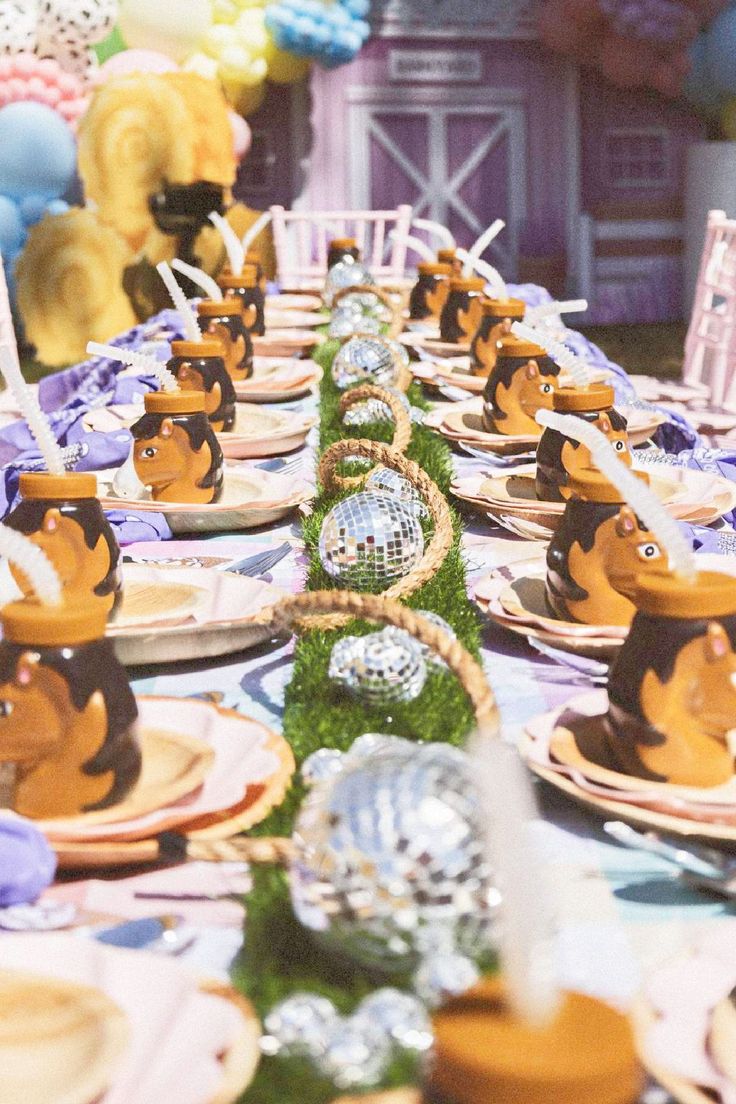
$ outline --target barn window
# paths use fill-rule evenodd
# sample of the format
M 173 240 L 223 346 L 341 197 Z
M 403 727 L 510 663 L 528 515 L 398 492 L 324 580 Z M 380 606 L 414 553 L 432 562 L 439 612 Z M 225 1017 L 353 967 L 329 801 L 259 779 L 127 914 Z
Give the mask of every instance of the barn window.
M 611 129 L 606 132 L 604 142 L 605 175 L 612 187 L 629 188 L 660 187 L 670 182 L 670 160 L 669 135 L 666 130 L 657 128 L 641 129 Z

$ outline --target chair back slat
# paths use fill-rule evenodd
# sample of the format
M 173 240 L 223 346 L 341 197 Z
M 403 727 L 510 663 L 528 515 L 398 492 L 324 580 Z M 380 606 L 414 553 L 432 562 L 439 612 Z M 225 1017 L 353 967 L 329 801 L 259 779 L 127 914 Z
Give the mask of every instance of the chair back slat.
M 708 215 L 704 245 L 701 257 L 691 318 L 685 342 L 683 382 L 694 385 L 703 384 L 708 387 L 710 404 L 715 408 L 736 409 L 736 220 L 727 218 L 724 211 L 712 210 Z

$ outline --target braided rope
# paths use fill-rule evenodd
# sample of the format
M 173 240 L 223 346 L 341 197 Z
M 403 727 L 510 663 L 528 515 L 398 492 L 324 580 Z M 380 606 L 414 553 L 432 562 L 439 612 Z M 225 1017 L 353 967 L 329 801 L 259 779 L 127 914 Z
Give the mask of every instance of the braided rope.
M 340 399 L 339 409 L 341 416 L 352 406 L 362 401 L 373 399 L 379 400 L 389 407 L 394 421 L 394 432 L 391 447 L 403 453 L 410 443 L 412 432 L 411 420 L 400 400 L 389 391 L 377 385 L 365 384 L 347 390 Z M 346 476 L 337 477 L 340 481 L 339 486 L 343 489 L 360 486 L 376 468 L 375 467 L 369 472 L 350 477 Z
M 187 845 L 187 858 L 191 861 L 195 860 L 224 862 L 229 861 L 268 864 L 288 865 L 295 852 L 294 846 L 290 838 L 270 837 L 248 837 L 240 835 L 223 840 L 190 840 Z

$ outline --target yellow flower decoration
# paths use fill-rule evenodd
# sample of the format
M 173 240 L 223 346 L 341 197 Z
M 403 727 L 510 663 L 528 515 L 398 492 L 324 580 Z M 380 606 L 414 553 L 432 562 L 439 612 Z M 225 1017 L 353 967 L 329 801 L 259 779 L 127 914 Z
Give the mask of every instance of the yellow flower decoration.
M 130 248 L 114 229 L 102 225 L 95 213 L 89 209 L 77 208 L 61 215 L 47 216 L 30 230 L 27 242 L 15 268 L 18 305 L 28 339 L 36 346 L 38 358 L 45 364 L 56 367 L 80 361 L 86 357 L 86 345 L 89 340 L 105 341 L 134 325 L 136 320 L 131 304 L 122 287 L 123 270 L 132 259 Z
M 197 74 L 189 72 L 166 72 L 162 78 L 177 90 L 185 102 L 190 115 L 191 136 L 194 142 L 194 179 L 208 180 L 229 187 L 235 182 L 237 168 L 234 150 L 233 135 L 228 113 L 228 105 L 218 84 Z

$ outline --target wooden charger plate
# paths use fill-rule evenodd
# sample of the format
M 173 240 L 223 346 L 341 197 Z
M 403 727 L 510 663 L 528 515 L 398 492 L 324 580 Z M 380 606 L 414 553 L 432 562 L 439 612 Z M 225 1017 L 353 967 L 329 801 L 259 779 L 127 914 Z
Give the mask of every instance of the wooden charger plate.
M 238 402 L 268 403 L 292 401 L 307 393 L 321 381 L 324 370 L 312 360 L 298 360 L 294 358 L 264 357 L 254 357 L 254 374 L 246 380 L 233 381 Z
M 261 614 L 285 594 L 282 590 L 262 580 L 210 568 L 178 568 L 146 564 L 124 563 L 123 568 L 123 601 L 114 621 L 108 624 L 107 635 L 113 642 L 118 660 L 127 665 L 149 665 L 195 659 L 203 659 L 240 651 L 267 640 L 273 633 Z
M 238 460 L 267 457 L 291 452 L 303 445 L 310 430 L 316 423 L 316 417 L 288 411 L 265 410 L 261 405 L 240 402 L 236 405 L 235 422 L 231 431 L 216 433 L 225 458 Z
M 642 803 L 616 799 L 615 793 L 603 795 L 593 792 L 577 781 L 576 777 L 596 788 L 611 787 L 620 782 L 629 794 L 639 795 L 639 800 L 675 807 L 695 791 L 690 788 L 630 778 L 586 760 L 578 749 L 569 727 L 582 725 L 586 740 L 596 744 L 601 740 L 603 718 L 607 708 L 606 691 L 590 691 L 577 695 L 562 708 L 533 719 L 528 724 L 519 749 L 529 768 L 538 776 L 588 809 L 607 819 L 619 819 L 638 827 L 650 829 L 685 838 L 715 842 L 732 849 L 736 846 L 736 813 L 732 823 L 717 822 L 717 811 L 711 817 L 679 816 L 673 811 L 663 812 Z M 723 794 L 720 803 L 736 809 L 736 777 L 726 785 L 732 790 L 729 797 L 725 787 L 714 787 L 712 809 L 717 809 L 720 790 Z M 548 758 L 552 747 L 555 752 L 553 760 L 573 772 L 571 776 L 554 767 Z M 711 796 L 708 791 L 699 790 L 698 794 Z

